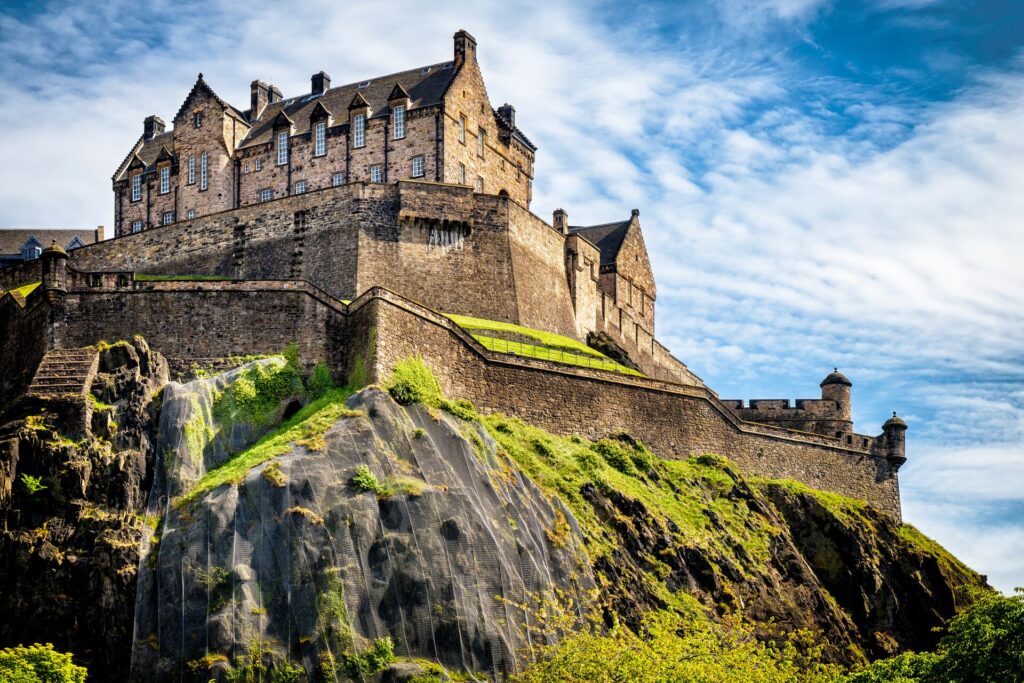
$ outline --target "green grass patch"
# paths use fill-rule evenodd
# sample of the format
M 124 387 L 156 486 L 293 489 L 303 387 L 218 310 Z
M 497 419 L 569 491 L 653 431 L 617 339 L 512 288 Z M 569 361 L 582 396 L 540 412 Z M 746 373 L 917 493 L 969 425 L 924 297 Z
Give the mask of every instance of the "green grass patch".
M 950 573 L 958 573 L 970 577 L 980 584 L 982 577 L 963 563 L 935 541 L 928 537 L 912 525 L 904 523 L 898 527 L 898 535 L 902 543 L 914 550 L 935 557 L 939 564 Z
M 577 340 L 553 333 L 509 323 L 453 314 L 447 314 L 448 318 L 467 331 L 488 350 L 584 367 L 589 367 L 636 376 L 643 374 L 617 363 L 598 351 Z M 525 338 L 535 340 L 536 344 L 508 340 L 485 334 L 489 331 L 512 334 Z
M 241 422 L 264 426 L 273 421 L 283 401 L 290 397 L 302 396 L 305 391 L 301 377 L 294 362 L 287 356 L 274 356 L 269 362 L 252 365 L 239 375 L 215 400 L 213 410 L 214 419 L 219 424 L 223 425 Z
M 209 471 L 190 491 L 175 500 L 175 506 L 179 508 L 205 493 L 225 484 L 241 481 L 249 470 L 273 458 L 287 453 L 296 441 L 313 439 L 324 434 L 339 418 L 361 416 L 362 412 L 345 408 L 345 402 L 352 392 L 347 389 L 333 389 L 303 407 L 292 417 L 253 445 L 237 454 L 218 467 Z
M 147 274 L 135 273 L 135 281 L 140 282 L 182 281 L 231 281 L 232 278 L 223 276 L 196 274 L 162 275 L 158 274 Z
M 32 283 L 27 284 L 8 290 L 11 292 L 15 292 L 22 296 L 23 298 L 27 298 L 34 290 L 40 286 L 41 282 L 37 281 Z
M 814 489 L 802 483 L 793 480 L 783 479 L 770 479 L 759 477 L 748 477 L 750 485 L 763 488 L 772 487 L 779 487 L 797 495 L 812 496 L 833 516 L 853 528 L 865 528 L 872 531 L 876 528 L 872 513 L 869 511 L 870 505 L 865 501 L 848 497 L 841 494 Z

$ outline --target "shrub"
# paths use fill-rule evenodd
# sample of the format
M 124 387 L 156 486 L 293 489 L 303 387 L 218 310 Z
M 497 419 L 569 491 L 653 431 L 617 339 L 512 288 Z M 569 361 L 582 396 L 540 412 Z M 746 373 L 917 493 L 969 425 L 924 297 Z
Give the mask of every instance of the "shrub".
M 388 390 L 395 401 L 402 405 L 410 405 L 414 403 L 421 403 L 431 406 L 438 406 L 442 399 L 440 385 L 430 369 L 421 358 L 417 356 L 400 361 L 394 367 Z
M 20 479 L 29 496 L 47 488 L 46 486 L 42 484 L 42 480 L 41 476 L 33 476 L 22 473 Z
M 362 653 L 350 654 L 343 654 L 339 657 L 340 661 L 340 672 L 353 676 L 369 676 L 385 669 L 394 659 L 394 646 L 390 637 L 386 636 L 374 640 L 370 647 Z
M 307 390 L 312 397 L 318 397 L 335 386 L 330 371 L 324 362 L 318 362 L 314 368 L 307 382 Z
M 51 643 L 12 647 L 0 650 L 0 680 L 12 683 L 84 683 L 88 671 L 83 667 L 75 665 L 72 660 L 73 654 L 55 651 Z
M 371 492 L 379 496 L 384 496 L 388 493 L 387 488 L 383 486 L 372 472 L 367 465 L 360 465 L 350 480 L 350 484 L 357 492 Z

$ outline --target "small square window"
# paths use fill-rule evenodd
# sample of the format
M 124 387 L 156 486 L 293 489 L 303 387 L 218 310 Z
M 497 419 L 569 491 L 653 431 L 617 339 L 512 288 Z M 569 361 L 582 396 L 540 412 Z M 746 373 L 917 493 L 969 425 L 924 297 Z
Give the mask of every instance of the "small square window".
M 265 202 L 271 200 L 273 196 L 272 190 L 268 189 L 264 189 L 260 191 L 260 201 Z
M 307 188 L 307 184 L 305 180 L 301 180 L 295 183 L 295 194 L 302 194 L 306 192 Z
M 339 186 L 344 184 L 344 174 L 340 172 L 337 172 L 332 175 L 332 186 Z
M 132 222 L 131 229 L 132 233 L 137 233 L 142 231 L 143 227 L 143 223 L 140 219 Z
M 420 178 L 424 176 L 424 158 L 421 154 L 421 156 L 417 156 L 412 159 L 412 178 Z
M 174 215 L 173 211 L 163 212 L 162 219 L 162 225 L 166 225 L 170 224 L 174 222 Z
M 196 214 L 195 210 L 191 209 L 187 211 L 187 220 L 191 220 L 195 218 Z
M 383 170 L 380 164 L 375 165 L 371 166 L 371 182 L 378 183 L 383 182 Z

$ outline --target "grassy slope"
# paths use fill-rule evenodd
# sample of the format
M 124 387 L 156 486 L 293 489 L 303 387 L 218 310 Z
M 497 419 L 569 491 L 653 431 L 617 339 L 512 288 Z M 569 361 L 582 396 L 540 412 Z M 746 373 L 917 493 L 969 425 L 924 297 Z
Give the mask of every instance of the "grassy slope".
M 448 318 L 469 332 L 472 336 L 489 350 L 516 355 L 554 361 L 566 364 L 595 368 L 632 375 L 642 374 L 615 362 L 599 352 L 576 340 L 560 335 L 515 324 L 453 314 L 447 314 Z M 508 333 L 535 340 L 538 344 L 510 341 L 485 334 L 487 331 Z

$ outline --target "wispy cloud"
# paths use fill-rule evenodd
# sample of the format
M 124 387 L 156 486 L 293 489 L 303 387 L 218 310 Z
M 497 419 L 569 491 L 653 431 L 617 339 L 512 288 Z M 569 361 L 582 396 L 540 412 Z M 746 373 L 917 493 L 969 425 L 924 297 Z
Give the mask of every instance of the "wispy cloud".
M 0 109 L 0 146 L 14 163 L 0 164 L 0 225 L 78 226 L 112 222 L 109 177 L 152 112 L 170 120 L 200 70 L 222 97 L 245 107 L 249 80 L 262 77 L 292 94 L 307 91 L 309 74 L 324 68 L 337 84 L 449 58 L 452 32 L 463 26 L 476 35 L 492 101 L 515 103 L 522 126 L 538 145 L 535 213 L 566 207 L 575 224 L 616 219 L 638 206 L 658 278 L 659 336 L 722 394 L 738 397 L 814 396 L 819 377 L 838 364 L 855 380 L 854 418 L 863 432 L 877 431 L 891 408 L 910 420 L 910 461 L 903 476 L 907 517 L 998 579 L 1001 588 L 1024 581 L 1017 488 L 1024 489 L 1024 353 L 1019 342 L 1024 316 L 1024 85 L 1020 22 L 991 10 L 966 29 L 967 10 L 929 0 L 881 0 L 872 4 L 817 0 L 643 3 L 624 14 L 619 4 L 533 1 L 516 5 L 455 2 L 440 9 L 405 0 L 342 6 L 323 0 L 301 4 L 202 2 L 49 4 L 30 12 L 0 11 L 0 76 L 5 84 L 5 106 Z M 994 534 L 1004 542 L 981 547 Z

